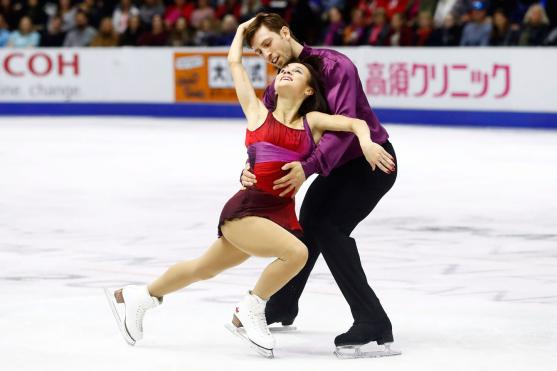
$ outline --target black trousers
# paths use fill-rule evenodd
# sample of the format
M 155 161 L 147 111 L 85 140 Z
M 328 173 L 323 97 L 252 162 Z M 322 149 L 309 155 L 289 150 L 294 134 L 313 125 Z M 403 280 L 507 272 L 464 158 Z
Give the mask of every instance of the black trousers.
M 361 263 L 356 243 L 350 235 L 356 226 L 371 213 L 379 201 L 392 187 L 396 179 L 397 171 L 387 174 L 378 169 L 374 171 L 363 156 L 334 169 L 327 177 L 319 176 L 310 186 L 305 196 L 300 213 L 300 222 L 304 230 L 303 240 L 309 251 L 309 257 L 306 265 L 300 273 L 270 299 L 267 305 L 267 312 L 281 313 L 288 317 L 296 316 L 298 309 L 298 301 L 318 257 L 322 254 L 334 278 L 350 307 L 355 323 L 364 323 L 371 324 L 379 330 L 391 329 L 391 323 L 379 300 L 369 285 Z M 393 146 L 388 142 L 382 146 L 396 159 Z

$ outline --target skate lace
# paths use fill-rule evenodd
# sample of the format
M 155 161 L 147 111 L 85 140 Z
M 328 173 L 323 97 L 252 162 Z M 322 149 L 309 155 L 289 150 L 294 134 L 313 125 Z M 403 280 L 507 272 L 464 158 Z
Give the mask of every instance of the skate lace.
M 137 309 L 136 312 L 136 324 L 140 331 L 143 332 L 143 328 L 142 323 L 143 325 L 143 320 L 146 310 L 147 309 L 140 305 Z
M 250 311 L 250 317 L 252 318 L 252 322 L 254 322 L 258 328 L 258 329 L 267 334 L 270 335 L 270 332 L 268 328 L 264 310 L 263 312 L 258 312 Z

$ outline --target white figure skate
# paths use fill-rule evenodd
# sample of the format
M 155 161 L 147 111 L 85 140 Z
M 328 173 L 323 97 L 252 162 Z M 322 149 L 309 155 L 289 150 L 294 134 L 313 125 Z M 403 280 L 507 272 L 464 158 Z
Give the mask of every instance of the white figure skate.
M 267 325 L 265 317 L 265 309 L 266 301 L 250 293 L 237 305 L 233 317 L 232 322 L 225 325 L 228 330 L 245 341 L 255 350 L 261 355 L 267 358 L 274 358 L 273 350 L 275 345 L 275 341 Z
M 143 318 L 146 311 L 156 307 L 162 303 L 162 299 L 155 298 L 150 295 L 146 286 L 127 286 L 122 289 L 114 290 L 107 288 L 103 289 L 119 329 L 125 341 L 132 346 L 138 341 L 143 338 Z

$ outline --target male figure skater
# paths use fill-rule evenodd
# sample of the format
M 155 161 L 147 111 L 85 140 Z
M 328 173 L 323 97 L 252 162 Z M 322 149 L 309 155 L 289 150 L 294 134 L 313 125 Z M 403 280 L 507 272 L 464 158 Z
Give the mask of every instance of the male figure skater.
M 393 355 L 388 346 L 393 342 L 392 325 L 380 302 L 367 282 L 355 241 L 350 235 L 353 230 L 373 209 L 394 184 L 397 174 L 396 166 L 385 163 L 377 164 L 378 170 L 372 169 L 363 156 L 355 136 L 349 133 L 328 132 L 322 138 L 315 152 L 306 161 L 289 163 L 282 168 L 289 173 L 275 182 L 275 188 L 285 190 L 280 195 L 286 195 L 292 191 L 297 192 L 305 180 L 314 173 L 320 174 L 308 189 L 301 207 L 300 222 L 304 231 L 303 241 L 309 249 L 309 258 L 303 270 L 278 292 L 271 297 L 267 305 L 266 316 L 268 323 L 280 322 L 286 326 L 292 324 L 298 312 L 298 301 L 319 254 L 322 254 L 333 276 L 350 307 L 354 320 L 349 330 L 335 338 L 338 353 L 343 348 L 356 348 L 357 354 L 361 345 L 371 342 L 387 346 L 372 356 Z M 370 107 L 354 64 L 344 54 L 331 50 L 313 48 L 301 45 L 292 35 L 287 24 L 279 15 L 259 13 L 246 31 L 246 41 L 251 48 L 268 62 L 280 68 L 293 58 L 302 59 L 309 56 L 319 56 L 323 62 L 322 76 L 325 87 L 325 94 L 332 114 L 338 114 L 365 120 L 370 128 L 372 142 L 380 144 L 396 159 L 395 153 L 387 134 Z M 264 103 L 269 110 L 275 106 L 275 93 L 272 83 L 265 90 Z M 258 180 L 246 168 L 242 174 L 241 183 L 248 188 Z

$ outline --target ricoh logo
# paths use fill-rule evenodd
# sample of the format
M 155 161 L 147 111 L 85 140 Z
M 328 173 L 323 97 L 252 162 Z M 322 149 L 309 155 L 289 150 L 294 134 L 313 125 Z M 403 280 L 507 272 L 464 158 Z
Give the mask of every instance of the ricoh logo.
M 79 76 L 80 70 L 79 55 L 74 53 L 70 55 L 61 53 L 53 54 L 49 54 L 42 52 L 31 53 L 13 52 L 0 56 L 0 75 L 10 76 L 15 78 L 22 77 L 36 77 L 59 76 Z

